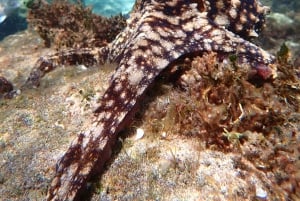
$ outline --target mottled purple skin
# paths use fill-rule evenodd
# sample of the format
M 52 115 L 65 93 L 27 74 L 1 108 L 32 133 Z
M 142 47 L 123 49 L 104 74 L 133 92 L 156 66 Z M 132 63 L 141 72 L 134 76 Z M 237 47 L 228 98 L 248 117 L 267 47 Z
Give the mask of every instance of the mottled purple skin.
M 5 94 L 13 90 L 13 85 L 5 78 L 1 76 L 0 77 L 0 96 Z
M 94 114 L 94 119 L 89 129 L 80 133 L 71 145 L 66 153 L 59 162 L 57 170 L 47 195 L 47 200 L 65 201 L 70 200 L 80 200 L 81 193 L 85 191 L 87 183 L 93 175 L 100 174 L 105 163 L 110 157 L 118 132 L 128 125 L 145 92 L 160 73 L 172 62 L 182 56 L 191 53 L 215 52 L 220 55 L 237 55 L 238 61 L 248 63 L 259 72 L 261 68 L 266 72 L 271 69 L 267 66 L 272 63 L 274 58 L 266 52 L 245 39 L 257 35 L 264 21 L 264 15 L 268 11 L 255 0 L 138 0 L 124 30 L 114 41 L 105 47 L 97 49 L 84 49 L 61 52 L 54 55 L 41 58 L 32 72 L 26 85 L 38 85 L 41 77 L 58 66 L 65 64 L 75 64 L 82 63 L 86 65 L 92 65 L 96 63 L 113 62 L 120 63 L 112 77 L 111 82 Z

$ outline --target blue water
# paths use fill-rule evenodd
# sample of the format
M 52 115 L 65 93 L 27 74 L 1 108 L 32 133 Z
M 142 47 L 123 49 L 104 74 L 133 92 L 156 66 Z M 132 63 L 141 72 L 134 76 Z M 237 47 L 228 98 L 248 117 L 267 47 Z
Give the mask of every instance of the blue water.
M 100 14 L 108 17 L 122 13 L 123 14 L 127 14 L 132 8 L 135 1 L 136 0 L 84 0 L 85 5 L 94 7 L 93 8 L 93 12 L 97 14 Z
M 95 14 L 103 15 L 109 17 L 113 15 L 117 15 L 121 13 L 125 15 L 126 14 L 131 10 L 135 1 L 136 0 L 82 0 L 83 3 L 87 6 L 92 6 L 93 10 Z M 26 19 L 22 16 L 18 15 L 18 13 L 16 12 L 6 18 L 1 24 L 0 22 L 0 41 L 7 36 L 11 34 L 13 34 L 19 31 L 26 29 L 27 27 Z M 10 0 L 0 0 L 0 3 L 8 1 L 12 1 Z M 16 0 L 11 0 L 14 1 L 18 1 Z M 20 2 L 23 0 L 19 0 Z
M 91 6 L 95 14 L 103 15 L 109 17 L 113 15 L 116 15 L 121 13 L 125 15 L 131 10 L 135 0 L 79 0 L 87 6 Z M 6 36 L 27 28 L 26 20 L 24 16 L 20 16 L 17 12 L 11 12 L 13 13 L 8 12 L 9 16 L 0 24 L 0 41 Z M 279 12 L 283 12 L 290 11 L 294 10 L 296 12 L 300 12 L 300 0 L 260 0 L 272 7 L 272 11 Z M 12 2 L 17 1 L 21 2 L 25 0 L 0 0 L 0 4 L 4 2 Z M 50 2 L 53 0 L 45 0 Z

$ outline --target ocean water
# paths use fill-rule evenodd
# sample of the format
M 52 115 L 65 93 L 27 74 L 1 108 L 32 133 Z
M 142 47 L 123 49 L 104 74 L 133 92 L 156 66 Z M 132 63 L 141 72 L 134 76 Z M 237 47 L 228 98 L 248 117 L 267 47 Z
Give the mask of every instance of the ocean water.
M 93 11 L 94 13 L 103 15 L 108 17 L 119 14 L 119 13 L 126 14 L 131 10 L 134 4 L 135 0 L 85 0 L 84 2 L 86 6 L 91 6 L 93 7 Z
M 123 15 L 128 14 L 132 8 L 134 4 L 135 0 L 80 0 L 87 6 L 91 6 L 95 14 L 103 15 L 108 17 L 122 13 Z M 3 35 L 11 34 L 17 31 L 22 30 L 26 27 L 26 23 L 25 14 L 20 14 L 21 11 L 24 12 L 24 9 L 19 9 L 19 12 L 8 12 L 6 20 L 0 23 L 0 40 Z M 300 12 L 300 0 L 260 0 L 263 4 L 271 7 L 271 12 L 287 13 Z M 0 11 L 8 8 L 3 8 L 4 2 L 15 1 L 19 1 L 21 6 L 24 0 L 0 0 Z M 50 2 L 53 0 L 46 0 Z M 1 17 L 1 11 L 0 13 L 0 19 Z

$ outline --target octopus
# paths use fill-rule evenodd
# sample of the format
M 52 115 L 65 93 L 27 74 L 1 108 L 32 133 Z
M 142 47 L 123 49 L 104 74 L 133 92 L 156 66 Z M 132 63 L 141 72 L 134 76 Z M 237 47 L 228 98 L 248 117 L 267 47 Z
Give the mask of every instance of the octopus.
M 266 79 L 272 76 L 274 57 L 248 40 L 257 36 L 264 24 L 265 15 L 270 11 L 257 0 L 137 0 L 131 12 L 125 29 L 110 43 L 106 46 L 98 48 L 91 48 L 71 49 L 59 52 L 52 55 L 41 57 L 38 61 L 30 74 L 25 86 L 38 86 L 42 77 L 57 67 L 68 64 L 83 64 L 88 66 L 108 62 L 116 62 L 118 65 L 113 74 L 110 83 L 94 113 L 91 125 L 87 130 L 81 131 L 57 164 L 56 172 L 48 191 L 47 196 L 47 201 L 80 200 L 87 187 L 88 183 L 93 176 L 101 174 L 106 161 L 110 159 L 114 145 L 120 131 L 130 123 L 142 100 L 146 91 L 170 64 L 183 57 L 193 54 L 199 54 L 215 52 L 221 60 L 233 55 L 237 56 L 237 62 L 249 64 L 259 77 Z
M 0 76 L 0 95 L 3 94 L 9 93 L 9 92 L 13 90 L 13 86 L 12 83 L 11 83 L 4 77 Z

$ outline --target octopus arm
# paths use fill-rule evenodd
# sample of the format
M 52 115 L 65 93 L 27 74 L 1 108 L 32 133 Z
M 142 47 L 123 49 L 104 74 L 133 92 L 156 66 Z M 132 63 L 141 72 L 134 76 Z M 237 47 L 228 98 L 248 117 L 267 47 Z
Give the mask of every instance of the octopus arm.
M 67 50 L 56 53 L 51 55 L 40 57 L 33 68 L 26 82 L 23 87 L 35 87 L 39 86 L 41 78 L 46 74 L 52 71 L 58 67 L 65 65 L 75 65 L 82 64 L 89 67 L 97 63 L 102 64 L 106 62 L 108 51 L 106 47 L 102 47 L 100 48 L 91 48 L 71 49 Z
M 86 189 L 87 183 L 93 175 L 99 174 L 102 170 L 105 163 L 110 157 L 112 149 L 117 137 L 117 133 L 125 127 L 130 121 L 132 116 L 138 107 L 137 104 L 148 87 L 163 69 L 168 65 L 167 61 L 163 62 L 155 59 L 149 55 L 143 61 L 139 60 L 139 65 L 127 66 L 129 61 L 133 60 L 134 56 L 127 57 L 125 56 L 116 72 L 114 77 L 111 82 L 110 86 L 104 94 L 99 106 L 94 115 L 94 119 L 91 128 L 79 134 L 60 161 L 54 178 L 48 193 L 47 200 L 80 200 L 81 195 Z M 127 56 L 135 54 L 127 52 Z
M 13 90 L 13 87 L 11 83 L 4 77 L 0 76 L 0 98 L 1 96 L 1 95 L 9 92 Z

